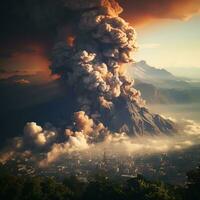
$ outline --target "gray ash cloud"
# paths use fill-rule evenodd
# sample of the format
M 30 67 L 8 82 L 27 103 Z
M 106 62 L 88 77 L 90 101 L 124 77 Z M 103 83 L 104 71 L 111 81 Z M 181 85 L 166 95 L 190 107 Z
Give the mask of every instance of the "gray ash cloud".
M 123 11 L 120 6 L 115 0 L 97 0 L 93 1 L 73 0 L 65 0 L 64 3 L 66 10 L 70 10 L 71 16 L 71 22 L 66 24 L 66 29 L 71 31 L 65 36 L 65 29 L 58 31 L 57 41 L 52 52 L 52 63 L 50 67 L 53 73 L 60 75 L 66 86 L 66 91 L 68 91 L 68 98 L 73 99 L 71 106 L 73 108 L 71 113 L 72 119 L 72 123 L 68 123 L 64 132 L 52 127 L 43 128 L 34 123 L 27 123 L 24 130 L 24 136 L 18 140 L 3 154 L 4 158 L 0 160 L 7 160 L 14 155 L 19 154 L 24 155 L 27 151 L 35 157 L 40 152 L 45 153 L 45 158 L 39 161 L 36 159 L 41 166 L 48 166 L 48 164 L 56 161 L 59 157 L 72 152 L 77 151 L 85 150 L 98 143 L 106 144 L 110 144 L 116 141 L 119 143 L 128 142 L 129 136 L 154 135 L 162 135 L 174 133 L 176 130 L 175 123 L 158 115 L 150 113 L 141 97 L 140 92 L 134 88 L 134 81 L 129 78 L 125 75 L 125 64 L 133 62 L 134 53 L 136 49 L 136 33 L 133 27 L 118 15 Z
M 71 37 L 73 38 L 71 44 L 61 40 L 56 43 L 53 52 L 53 56 L 51 68 L 53 73 L 59 74 L 62 78 L 66 80 L 66 87 L 74 91 L 72 97 L 77 105 L 75 111 L 84 111 L 89 117 L 98 122 L 102 122 L 110 131 L 125 132 L 135 135 L 149 133 L 169 133 L 175 131 L 173 124 L 170 120 L 166 120 L 158 115 L 151 114 L 145 107 L 145 103 L 141 96 L 140 92 L 134 88 L 134 81 L 129 78 L 125 75 L 125 64 L 133 62 L 134 53 L 137 48 L 136 41 L 136 33 L 133 27 L 118 15 L 122 12 L 122 9 L 116 1 L 106 1 L 88 1 L 88 3 L 83 3 L 86 1 L 66 1 L 65 6 L 70 9 L 76 12 L 79 10 L 79 19 L 77 24 L 73 28 Z

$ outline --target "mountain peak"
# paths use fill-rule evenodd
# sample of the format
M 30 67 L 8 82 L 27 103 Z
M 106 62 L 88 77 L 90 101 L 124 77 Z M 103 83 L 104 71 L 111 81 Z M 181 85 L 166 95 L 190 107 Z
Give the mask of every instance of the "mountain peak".
M 156 80 L 175 80 L 176 78 L 176 77 L 166 70 L 162 68 L 162 69 L 157 68 L 149 65 L 145 60 L 140 60 L 142 61 L 137 62 L 132 65 L 131 66 L 129 70 L 130 74 L 134 74 L 133 75 L 134 78 L 144 82 L 151 82 L 151 83 L 155 81 Z

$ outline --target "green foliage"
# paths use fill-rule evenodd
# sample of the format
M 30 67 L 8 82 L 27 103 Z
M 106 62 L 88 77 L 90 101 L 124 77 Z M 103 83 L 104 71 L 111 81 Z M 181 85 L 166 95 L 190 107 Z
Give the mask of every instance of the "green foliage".
M 127 185 L 126 191 L 127 199 L 131 199 L 144 200 L 142 199 L 149 200 L 175 200 L 174 195 L 175 197 L 173 188 L 169 188 L 171 187 L 161 182 L 151 182 L 146 180 L 141 176 L 136 178 L 128 180 Z
M 116 184 L 115 182 L 111 182 L 111 181 L 104 177 L 98 177 L 96 180 L 92 181 L 88 184 L 86 189 L 83 195 L 83 199 L 88 200 L 93 199 L 100 200 L 104 199 L 105 200 L 109 200 L 111 199 L 116 200 L 114 199 L 119 200 L 124 199 L 125 195 L 123 189 L 120 185 L 121 184 Z
M 3 200 L 64 200 L 73 199 L 73 193 L 69 188 L 65 186 L 61 183 L 59 183 L 53 179 L 49 178 L 35 177 L 19 177 L 8 175 L 0 176 L 0 177 L 0 199 Z
M 199 167 L 194 170 L 192 170 L 187 173 L 187 177 L 188 181 L 187 182 L 186 189 L 185 193 L 186 199 L 191 200 L 189 199 L 196 200 L 200 200 L 200 167 Z
M 0 170 L 0 199 L 3 200 L 95 200 L 164 200 L 200 200 L 200 167 L 187 173 L 188 180 L 185 187 L 175 186 L 169 185 L 162 182 L 149 181 L 140 175 L 134 178 L 127 180 L 111 180 L 107 177 L 101 174 L 92 178 L 89 182 L 81 181 L 76 177 L 74 176 L 66 178 L 62 181 L 59 181 L 54 178 L 44 177 L 24 177 L 14 176 L 10 175 L 5 171 Z

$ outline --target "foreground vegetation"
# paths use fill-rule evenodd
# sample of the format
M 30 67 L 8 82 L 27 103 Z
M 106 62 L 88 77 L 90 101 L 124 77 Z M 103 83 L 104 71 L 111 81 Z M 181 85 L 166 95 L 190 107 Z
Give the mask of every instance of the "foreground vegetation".
M 3 200 L 95 200 L 157 200 L 200 200 L 200 167 L 187 173 L 187 183 L 183 186 L 174 186 L 158 182 L 149 181 L 140 175 L 137 176 L 137 177 L 126 180 L 110 180 L 104 176 L 100 175 L 91 178 L 87 181 L 83 181 L 79 180 L 75 177 L 66 178 L 61 181 L 54 179 L 56 178 L 42 177 L 30 177 L 14 176 L 9 174 L 3 170 L 0 170 L 0 199 Z

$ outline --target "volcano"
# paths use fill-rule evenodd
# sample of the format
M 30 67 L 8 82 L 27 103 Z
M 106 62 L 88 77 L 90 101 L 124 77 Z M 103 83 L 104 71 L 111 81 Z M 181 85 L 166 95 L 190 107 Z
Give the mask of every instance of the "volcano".
M 145 102 L 141 97 L 140 91 L 134 89 L 134 81 L 129 78 L 125 75 L 125 69 L 124 65 L 133 62 L 134 53 L 136 49 L 136 33 L 133 27 L 119 16 L 123 10 L 117 2 L 113 0 L 97 0 L 95 1 L 65 1 L 65 7 L 75 16 L 71 20 L 70 26 L 71 34 L 67 38 L 61 38 L 57 41 L 53 50 L 51 70 L 55 74 L 59 74 L 65 83 L 68 93 L 68 97 L 73 100 L 73 105 L 69 105 L 73 119 L 74 123 L 69 129 L 69 134 L 72 135 L 77 131 L 82 131 L 86 134 L 91 134 L 96 131 L 101 135 L 101 131 L 116 132 L 120 133 L 124 132 L 130 135 L 157 134 L 168 134 L 176 132 L 175 124 L 171 121 L 162 117 L 157 114 L 152 114 L 146 107 Z M 82 120 L 87 121 L 91 120 L 89 124 L 90 132 L 87 125 L 80 125 Z M 99 124 L 104 127 L 99 129 Z

